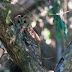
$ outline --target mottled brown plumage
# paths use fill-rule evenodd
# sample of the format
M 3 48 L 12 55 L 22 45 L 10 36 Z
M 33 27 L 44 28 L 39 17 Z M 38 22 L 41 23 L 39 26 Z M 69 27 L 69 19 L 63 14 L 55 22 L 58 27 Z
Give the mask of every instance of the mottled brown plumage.
M 13 24 L 14 22 L 14 27 L 16 35 L 18 39 L 21 44 L 25 49 L 27 51 L 31 54 L 32 57 L 34 57 L 34 59 L 38 62 L 37 60 L 40 56 L 41 55 L 40 50 L 39 44 L 40 40 L 38 35 L 33 29 L 30 24 L 30 22 L 28 16 L 24 16 L 18 15 L 19 16 L 15 17 L 14 21 Z M 37 59 L 36 57 L 37 55 Z

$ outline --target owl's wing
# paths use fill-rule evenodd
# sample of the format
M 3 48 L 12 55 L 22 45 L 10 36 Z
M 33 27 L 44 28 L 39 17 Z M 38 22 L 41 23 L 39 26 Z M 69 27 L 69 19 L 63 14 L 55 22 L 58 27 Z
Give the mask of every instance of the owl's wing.
M 29 27 L 27 29 L 26 27 L 27 34 L 26 32 L 27 35 L 32 41 L 33 42 L 38 46 L 39 46 L 40 40 L 39 36 L 38 35 L 33 29 L 34 28 Z
M 23 36 L 24 34 L 23 39 L 25 42 L 26 46 L 32 50 L 33 51 L 34 51 L 37 56 L 40 56 L 41 54 L 40 47 L 39 43 L 40 45 L 40 40 L 38 35 L 37 34 L 32 28 L 28 27 L 24 29 L 24 32 Z
M 39 60 L 41 56 L 41 52 L 39 44 L 40 42 L 39 36 L 37 34 L 31 27 L 27 27 L 27 29 L 26 27 L 22 33 L 24 34 L 22 34 L 23 36 L 23 41 L 25 42 L 26 46 L 29 50 L 30 53 L 36 61 L 40 64 L 40 60 Z

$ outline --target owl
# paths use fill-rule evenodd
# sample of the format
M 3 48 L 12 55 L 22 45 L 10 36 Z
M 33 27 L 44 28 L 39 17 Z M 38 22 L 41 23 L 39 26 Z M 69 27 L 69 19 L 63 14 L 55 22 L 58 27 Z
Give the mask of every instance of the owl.
M 29 17 L 27 16 L 23 16 L 19 15 L 17 16 L 16 16 L 13 22 L 15 32 L 16 36 L 16 37 L 19 41 L 23 48 L 28 52 L 29 52 L 29 53 L 39 64 L 39 59 L 41 55 L 39 44 L 40 40 L 38 35 L 37 34 L 33 29 L 30 24 Z

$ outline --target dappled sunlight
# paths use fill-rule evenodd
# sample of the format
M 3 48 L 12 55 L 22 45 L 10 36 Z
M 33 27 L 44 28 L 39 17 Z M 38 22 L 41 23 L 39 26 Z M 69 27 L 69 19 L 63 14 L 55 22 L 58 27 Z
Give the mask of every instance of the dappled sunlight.
M 47 43 L 48 45 L 51 44 L 51 39 L 47 39 L 46 41 L 46 45 Z
M 12 0 L 11 4 L 16 4 L 18 1 L 19 0 Z
M 53 25 L 53 19 L 55 18 L 51 17 L 51 18 L 47 16 L 46 15 L 46 19 L 49 24 L 50 22 L 50 25 Z
M 40 27 L 43 28 L 44 27 L 44 23 L 42 22 L 40 22 Z
M 60 1 L 58 0 L 58 4 L 60 4 Z
M 48 72 L 55 72 L 53 70 L 49 70 Z
M 71 9 L 72 9 L 72 1 L 69 1 L 68 4 L 68 8 Z
M 31 24 L 33 28 L 36 26 L 36 21 L 33 21 Z
M 45 40 L 49 39 L 51 35 L 50 30 L 49 30 L 46 28 L 44 28 L 44 34 L 43 32 L 44 38 Z
M 70 17 L 69 20 L 70 24 L 69 27 L 72 28 L 72 17 Z
M 56 46 L 55 40 L 54 40 L 50 38 L 45 41 L 47 45 L 49 45 L 53 47 L 54 49 Z
M 72 24 L 71 23 L 69 27 L 72 28 Z
M 3 53 L 3 49 L 1 47 L 0 49 L 0 57 L 1 57 Z
M 43 9 L 42 7 L 38 7 L 38 9 L 39 9 L 41 13 L 38 15 L 42 16 L 46 16 L 48 11 L 48 7 L 46 7 Z

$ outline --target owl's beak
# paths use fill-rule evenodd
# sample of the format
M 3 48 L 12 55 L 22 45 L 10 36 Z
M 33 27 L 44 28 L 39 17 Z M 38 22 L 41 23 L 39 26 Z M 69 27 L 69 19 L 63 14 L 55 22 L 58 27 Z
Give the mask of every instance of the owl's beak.
M 20 29 L 20 32 L 23 32 L 25 28 L 23 25 Z
M 22 26 L 22 28 L 27 28 L 24 26 Z
M 25 26 L 21 26 L 21 28 L 25 28 Z

